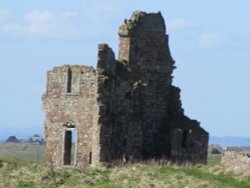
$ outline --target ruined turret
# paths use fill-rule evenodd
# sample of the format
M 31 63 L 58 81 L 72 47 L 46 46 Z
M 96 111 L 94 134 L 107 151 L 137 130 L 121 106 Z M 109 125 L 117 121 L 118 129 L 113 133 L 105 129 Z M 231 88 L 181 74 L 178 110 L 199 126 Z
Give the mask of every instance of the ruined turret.
M 208 132 L 201 128 L 198 121 L 192 120 L 185 115 L 180 98 L 180 89 L 172 85 L 173 73 L 175 63 L 170 53 L 166 31 L 165 23 L 161 13 L 147 13 L 138 11 L 133 13 L 130 19 L 126 19 L 119 29 L 119 35 L 120 39 L 118 60 L 116 60 L 114 52 L 107 44 L 99 44 L 98 49 L 98 58 L 96 70 L 92 67 L 67 65 L 55 68 L 48 72 L 47 90 L 43 98 L 44 108 L 46 115 L 45 127 L 47 163 L 57 165 L 74 165 L 84 167 L 89 166 L 104 165 L 117 162 L 132 162 L 163 158 L 176 162 L 207 163 Z M 74 158 L 71 157 L 74 152 Z

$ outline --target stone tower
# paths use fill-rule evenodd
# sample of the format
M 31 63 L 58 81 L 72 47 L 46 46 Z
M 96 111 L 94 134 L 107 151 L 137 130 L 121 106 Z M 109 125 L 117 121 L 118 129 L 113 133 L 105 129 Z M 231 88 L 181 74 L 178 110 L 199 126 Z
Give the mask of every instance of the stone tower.
M 98 60 L 96 69 L 84 66 L 71 66 L 67 65 L 55 68 L 48 72 L 47 90 L 43 98 L 44 109 L 46 114 L 45 128 L 47 163 L 54 165 L 74 165 L 82 167 L 101 165 L 124 161 L 129 161 L 133 162 L 154 159 L 160 159 L 164 158 L 178 162 L 188 161 L 192 163 L 207 163 L 208 133 L 198 125 L 200 123 L 185 116 L 181 106 L 180 89 L 172 85 L 172 73 L 175 67 L 170 53 L 164 20 L 160 13 L 134 12 L 130 19 L 124 21 L 119 30 L 120 41 L 118 61 L 112 50 L 107 44 L 99 44 L 98 49 Z

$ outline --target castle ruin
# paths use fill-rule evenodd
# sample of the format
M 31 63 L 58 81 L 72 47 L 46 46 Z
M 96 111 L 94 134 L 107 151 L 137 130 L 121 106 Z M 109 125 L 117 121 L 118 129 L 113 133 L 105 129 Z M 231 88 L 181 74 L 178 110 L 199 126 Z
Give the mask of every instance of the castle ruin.
M 47 90 L 43 97 L 43 104 L 46 115 L 45 130 L 47 163 L 57 166 L 68 165 L 73 165 L 81 167 L 106 165 L 115 161 L 132 162 L 164 158 L 176 162 L 207 163 L 208 133 L 199 126 L 199 122 L 188 118 L 183 111 L 180 98 L 180 89 L 172 85 L 172 73 L 175 67 L 170 53 L 164 20 L 161 13 L 134 12 L 130 19 L 124 21 L 119 30 L 120 43 L 118 61 L 112 50 L 107 44 L 99 44 L 98 49 L 98 60 L 96 70 L 92 67 L 77 65 L 67 65 L 55 68 L 47 73 Z

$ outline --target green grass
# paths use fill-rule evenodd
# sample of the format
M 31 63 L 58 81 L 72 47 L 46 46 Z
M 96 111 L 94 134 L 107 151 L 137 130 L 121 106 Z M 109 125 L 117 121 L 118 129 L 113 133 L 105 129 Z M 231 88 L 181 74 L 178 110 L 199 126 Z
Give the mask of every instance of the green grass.
M 111 169 L 101 168 L 89 168 L 84 170 L 75 168 L 62 168 L 50 169 L 43 166 L 35 166 L 29 163 L 17 160 L 0 158 L 2 165 L 0 169 L 0 187 L 47 187 L 101 187 L 146 187 L 183 187 L 187 186 L 194 187 L 226 187 L 224 188 L 233 187 L 250 187 L 250 178 L 246 176 L 243 178 L 233 174 L 223 172 L 213 171 L 212 167 L 205 166 L 195 167 L 180 167 L 172 165 L 158 166 L 153 166 L 141 164 L 132 164 L 127 166 Z
M 221 155 L 219 154 L 214 154 L 212 155 L 208 155 L 208 166 L 214 166 L 215 165 L 220 164 L 221 160 Z
M 0 145 L 0 187 L 21 188 L 64 188 L 73 187 L 80 188 L 91 187 L 108 188 L 141 187 L 145 188 L 150 187 L 156 187 L 185 188 L 189 187 L 196 188 L 217 188 L 228 188 L 232 187 L 239 188 L 246 188 L 250 187 L 250 176 L 243 174 L 226 173 L 220 163 L 221 157 L 220 155 L 211 155 L 208 159 L 208 165 L 190 166 L 192 167 L 182 167 L 174 165 L 167 165 L 161 166 L 157 165 L 131 164 L 122 167 L 110 168 L 93 168 L 81 169 L 72 167 L 68 168 L 48 168 L 43 164 L 44 155 L 42 152 L 44 148 L 41 146 L 30 146 L 30 145 L 23 150 L 23 146 L 5 145 Z M 39 159 L 36 157 L 39 155 Z
M 27 161 L 39 163 L 43 163 L 45 158 L 44 155 L 44 146 L 42 145 L 21 144 L 7 143 L 7 144 L 3 143 L 4 144 L 0 144 L 0 157 L 6 157 L 23 160 L 23 161 Z

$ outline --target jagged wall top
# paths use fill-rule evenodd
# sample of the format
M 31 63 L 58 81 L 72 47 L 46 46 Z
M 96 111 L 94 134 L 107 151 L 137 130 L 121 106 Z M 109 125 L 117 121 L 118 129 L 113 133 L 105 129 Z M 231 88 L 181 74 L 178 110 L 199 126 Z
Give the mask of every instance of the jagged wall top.
M 120 26 L 119 31 L 119 36 L 121 37 L 125 37 L 132 36 L 137 29 L 139 28 L 146 33 L 156 33 L 165 35 L 166 33 L 166 29 L 164 20 L 160 12 L 156 13 L 148 13 L 140 11 L 134 11 L 130 19 L 125 19 L 123 24 Z

